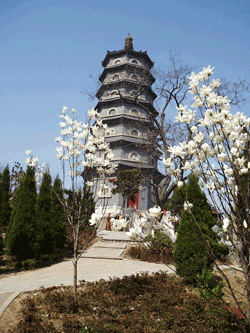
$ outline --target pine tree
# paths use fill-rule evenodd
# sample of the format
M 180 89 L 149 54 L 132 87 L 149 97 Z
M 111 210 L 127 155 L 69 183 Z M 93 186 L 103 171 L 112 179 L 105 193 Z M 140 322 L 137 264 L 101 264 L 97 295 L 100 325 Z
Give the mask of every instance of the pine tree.
M 53 249 L 53 244 L 51 232 L 51 223 L 50 219 L 51 205 L 51 177 L 48 171 L 43 174 L 42 184 L 41 184 L 39 194 L 37 195 L 36 206 L 36 222 L 37 226 L 36 233 L 37 240 L 36 247 L 37 255 L 38 257 L 43 254 L 47 254 L 52 253 Z
M 0 215 L 1 217 L 1 213 L 2 199 L 2 174 L 0 171 Z M 0 220 L 0 232 L 3 227 L 2 223 L 1 222 Z
M 183 277 L 188 283 L 197 284 L 197 276 L 202 274 L 204 271 L 211 272 L 213 268 L 214 255 L 217 256 L 227 253 L 227 249 L 217 243 L 215 234 L 211 229 L 213 225 L 217 222 L 211 212 L 211 209 L 208 203 L 205 195 L 201 190 L 198 184 L 198 179 L 194 176 L 190 174 L 185 191 L 185 200 L 193 204 L 192 210 L 192 214 L 186 211 L 182 210 L 181 215 L 181 221 L 176 240 L 174 252 L 174 257 L 177 273 Z
M 95 204 L 93 196 L 93 193 L 88 190 L 84 193 L 82 201 L 82 218 L 84 227 L 89 225 L 89 221 L 91 217 L 92 213 L 96 212 L 95 211 Z
M 4 248 L 4 245 L 3 238 L 1 234 L 1 231 L 0 233 L 0 257 L 3 255 L 4 251 L 3 252 Z
M 130 169 L 126 170 L 122 170 L 118 172 L 117 178 L 113 184 L 117 186 L 114 190 L 113 188 L 113 193 L 120 193 L 123 197 L 123 207 L 126 207 L 125 206 L 126 199 L 131 199 L 129 200 L 134 201 L 135 197 L 135 195 L 139 190 L 140 181 L 142 176 L 140 170 L 136 169 Z
M 177 187 L 174 189 L 173 194 L 171 198 L 167 203 L 165 206 L 165 209 L 169 211 L 171 211 L 172 215 L 180 215 L 180 214 L 183 209 L 184 202 L 186 201 L 186 188 L 187 184 L 185 182 L 182 187 L 179 188 Z
M 13 208 L 12 212 L 9 226 L 7 232 L 5 242 L 6 247 L 9 254 L 15 257 L 18 262 L 31 258 L 35 258 L 35 252 L 36 218 L 36 192 L 35 171 L 33 167 L 28 167 L 23 177 L 21 178 L 19 188 L 17 189 L 15 197 L 13 201 Z
M 0 227 L 6 228 L 9 225 L 11 213 L 10 200 L 10 175 L 9 168 L 10 167 L 6 166 L 2 173 L 1 177 L 0 186 L 1 188 L 0 193 Z
M 50 223 L 51 237 L 54 251 L 55 250 L 62 250 L 64 247 L 64 245 L 66 237 L 66 218 L 64 210 L 61 202 L 59 201 L 63 199 L 63 194 L 62 183 L 58 176 L 55 178 L 53 185 L 51 195 L 51 202 L 50 219 Z

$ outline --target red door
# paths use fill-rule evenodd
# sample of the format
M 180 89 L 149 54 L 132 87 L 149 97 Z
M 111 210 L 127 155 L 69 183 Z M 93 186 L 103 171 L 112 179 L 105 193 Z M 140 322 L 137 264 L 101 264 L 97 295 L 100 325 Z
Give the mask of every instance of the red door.
M 128 197 L 127 204 L 127 208 L 133 208 L 138 209 L 139 205 L 139 193 L 136 193 L 134 196 L 134 200 L 132 200 L 129 198 Z

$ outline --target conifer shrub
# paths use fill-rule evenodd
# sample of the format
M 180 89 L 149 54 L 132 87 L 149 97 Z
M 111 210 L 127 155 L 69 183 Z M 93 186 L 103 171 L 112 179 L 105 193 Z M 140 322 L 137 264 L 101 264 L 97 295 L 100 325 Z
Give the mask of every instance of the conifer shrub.
M 10 175 L 9 166 L 6 166 L 3 171 L 0 177 L 0 229 L 1 227 L 5 229 L 6 229 L 10 222 L 11 211 L 10 200 L 11 195 L 10 182 Z
M 51 195 L 50 221 L 50 228 L 51 234 L 52 244 L 54 251 L 57 251 L 59 255 L 60 254 L 64 248 L 66 237 L 66 217 L 64 209 L 60 200 L 64 199 L 63 198 L 63 194 L 62 183 L 59 177 L 56 177 L 53 184 Z
M 35 234 L 36 236 L 36 192 L 35 171 L 33 167 L 28 167 L 25 173 L 21 179 L 19 187 L 16 192 L 13 202 L 13 208 L 10 221 L 6 235 L 5 241 L 5 245 L 9 254 L 15 258 L 19 262 L 27 259 L 31 259 L 36 257 Z
M 3 255 L 4 251 L 4 245 L 3 238 L 0 232 L 0 257 Z
M 53 244 L 51 226 L 50 216 L 51 212 L 51 177 L 48 171 L 43 174 L 42 184 L 41 182 L 40 190 L 37 196 L 36 203 L 36 253 L 38 259 L 41 255 L 46 254 L 52 253 L 53 249 Z
M 182 210 L 180 217 L 181 222 L 178 230 L 177 239 L 174 248 L 174 259 L 177 273 L 184 278 L 186 282 L 197 286 L 197 278 L 199 275 L 199 284 L 201 284 L 201 277 L 204 276 L 204 284 L 208 282 L 208 278 L 213 269 L 213 262 L 215 258 L 219 258 L 227 253 L 228 253 L 228 248 L 218 243 L 215 233 L 212 231 L 212 227 L 216 224 L 216 220 L 212 214 L 211 209 L 208 203 L 205 195 L 201 190 L 198 184 L 198 179 L 194 176 L 190 174 L 185 190 L 185 200 L 193 204 L 192 213 Z M 203 272 L 207 272 L 205 277 Z

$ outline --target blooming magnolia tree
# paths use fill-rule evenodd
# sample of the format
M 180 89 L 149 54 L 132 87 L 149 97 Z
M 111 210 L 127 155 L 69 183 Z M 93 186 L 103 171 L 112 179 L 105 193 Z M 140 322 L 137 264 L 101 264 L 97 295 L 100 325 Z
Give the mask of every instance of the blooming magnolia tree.
M 154 237 L 155 230 L 159 230 L 163 231 L 170 237 L 173 242 L 176 240 L 176 235 L 174 229 L 174 225 L 178 219 L 174 216 L 172 216 L 170 212 L 165 210 L 162 211 L 159 206 L 154 206 L 148 210 L 148 214 L 142 213 L 138 213 L 140 214 L 135 213 L 133 217 L 133 225 L 126 234 L 132 239 L 137 239 L 139 238 L 145 240 L 148 232 L 150 231 L 152 236 Z M 145 231 L 146 228 L 151 230 Z
M 200 178 L 199 184 L 208 195 L 210 202 L 217 210 L 223 219 L 222 228 L 244 274 L 247 303 L 247 311 L 244 311 L 234 296 L 239 308 L 250 323 L 250 205 L 249 193 L 250 177 L 250 134 L 249 130 L 250 118 L 239 112 L 234 115 L 230 110 L 230 100 L 225 96 L 221 96 L 218 92 L 221 83 L 219 79 L 210 79 L 214 69 L 209 66 L 197 74 L 192 73 L 189 78 L 190 91 L 193 96 L 193 102 L 191 108 L 183 105 L 179 105 L 176 121 L 186 126 L 189 132 L 189 139 L 167 149 L 170 155 L 164 162 L 170 175 L 173 175 L 178 186 L 182 186 L 185 173 L 192 173 Z M 173 161 L 177 159 L 180 161 L 180 166 L 177 170 Z M 186 206 L 191 211 L 186 202 Z
M 77 114 L 75 109 L 71 109 L 71 117 L 67 112 L 67 107 L 63 107 L 59 125 L 61 127 L 60 136 L 55 139 L 59 143 L 59 147 L 56 148 L 57 152 L 57 156 L 62 163 L 63 175 L 64 184 L 69 177 L 70 189 L 72 197 L 70 201 L 65 198 L 62 203 L 66 213 L 68 224 L 71 228 L 73 241 L 73 259 L 72 259 L 74 270 L 74 295 L 75 301 L 77 296 L 77 264 L 79 259 L 93 237 L 98 226 L 105 212 L 102 210 L 93 214 L 90 223 L 96 226 L 95 230 L 89 238 L 83 248 L 79 251 L 80 235 L 80 228 L 83 223 L 83 210 L 82 199 L 84 191 L 92 187 L 93 183 L 89 178 L 88 170 L 96 170 L 98 178 L 102 180 L 102 186 L 105 186 L 105 180 L 106 176 L 112 174 L 115 170 L 116 166 L 111 161 L 113 154 L 108 144 L 104 139 L 104 133 L 107 127 L 99 117 L 99 114 L 93 109 L 88 112 L 89 119 L 88 123 L 84 123 L 78 120 Z

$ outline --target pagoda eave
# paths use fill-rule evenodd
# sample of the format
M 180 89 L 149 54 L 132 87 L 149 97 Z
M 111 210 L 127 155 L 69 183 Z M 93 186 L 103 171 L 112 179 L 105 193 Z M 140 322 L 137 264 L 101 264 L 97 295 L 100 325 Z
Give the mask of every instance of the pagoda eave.
M 152 68 L 154 64 L 150 58 L 149 57 L 146 51 L 138 51 L 130 50 L 132 51 L 125 49 L 121 49 L 123 50 L 113 51 L 107 51 L 107 53 L 103 61 L 102 62 L 102 66 L 105 67 L 107 66 L 108 62 L 111 57 L 115 57 L 122 56 L 126 54 L 130 54 L 135 56 L 138 57 L 144 57 L 148 63 L 150 67 L 148 68 Z

